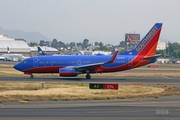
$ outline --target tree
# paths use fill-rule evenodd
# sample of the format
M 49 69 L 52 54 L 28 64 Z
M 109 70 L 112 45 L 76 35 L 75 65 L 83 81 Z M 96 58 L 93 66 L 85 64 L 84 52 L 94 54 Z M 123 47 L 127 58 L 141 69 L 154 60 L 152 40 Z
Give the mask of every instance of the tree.
M 109 50 L 107 46 L 103 46 L 99 49 L 103 51 L 108 51 Z
M 173 56 L 176 58 L 178 58 L 178 50 L 174 50 L 173 52 Z
M 80 42 L 75 44 L 78 46 L 82 46 L 82 43 Z
M 30 42 L 29 46 L 32 47 L 38 46 L 38 43 L 36 42 Z
M 98 46 L 100 44 L 97 42 L 95 42 L 95 46 Z
M 101 41 L 99 44 L 100 48 L 104 45 L 103 44 Z
M 178 43 L 174 43 L 172 44 L 170 43 L 168 44 L 169 46 L 167 50 L 168 55 L 169 53 L 169 57 L 173 57 L 178 58 L 180 57 L 180 55 L 178 55 L 178 54 L 180 50 L 180 45 Z
M 125 41 L 121 41 L 119 45 L 121 47 L 126 47 L 126 42 Z
M 84 39 L 83 41 L 83 45 L 87 46 L 89 42 L 89 40 L 88 39 Z
M 83 49 L 86 48 L 87 48 L 89 41 L 88 39 L 84 39 L 83 42 Z
M 68 45 L 71 47 L 75 47 L 75 42 L 72 42 Z
M 44 40 L 40 40 L 40 41 L 39 45 L 42 46 L 44 46 L 45 41 Z
M 60 41 L 58 42 L 58 46 L 59 44 L 58 48 L 63 47 L 65 48 L 66 46 L 64 42 Z
M 57 39 L 53 39 L 51 46 L 52 47 L 57 48 L 57 42 L 58 44 Z
M 162 57 L 165 57 L 163 58 L 168 57 L 180 58 L 180 44 L 178 43 L 168 43 L 168 48 L 167 46 L 166 50 L 157 50 L 156 53 L 158 54 L 162 54 Z
M 164 57 L 168 57 L 167 56 L 166 50 L 158 50 L 157 49 L 156 54 L 161 54 L 161 57 L 166 58 Z

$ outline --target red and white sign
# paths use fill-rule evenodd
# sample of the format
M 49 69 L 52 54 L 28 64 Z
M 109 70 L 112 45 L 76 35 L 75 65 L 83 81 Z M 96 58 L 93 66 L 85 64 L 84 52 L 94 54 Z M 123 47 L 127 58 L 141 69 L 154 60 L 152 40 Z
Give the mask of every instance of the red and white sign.
M 104 84 L 103 88 L 106 89 L 118 90 L 118 84 Z

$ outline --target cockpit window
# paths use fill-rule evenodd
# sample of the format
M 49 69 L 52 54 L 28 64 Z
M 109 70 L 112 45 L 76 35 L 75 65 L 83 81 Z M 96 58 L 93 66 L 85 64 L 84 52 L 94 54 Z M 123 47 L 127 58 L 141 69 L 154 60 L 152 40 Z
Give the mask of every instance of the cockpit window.
M 23 64 L 27 63 L 27 60 L 23 60 L 22 63 L 25 63 Z

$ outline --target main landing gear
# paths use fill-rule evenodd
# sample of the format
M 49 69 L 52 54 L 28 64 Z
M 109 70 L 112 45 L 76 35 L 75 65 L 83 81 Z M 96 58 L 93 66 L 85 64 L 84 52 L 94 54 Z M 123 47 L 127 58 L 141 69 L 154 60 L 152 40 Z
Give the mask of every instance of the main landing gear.
M 91 79 L 91 77 L 89 73 L 89 70 L 86 70 L 87 75 L 86 73 L 86 79 Z
M 91 75 L 88 73 L 87 72 L 86 79 L 91 79 Z

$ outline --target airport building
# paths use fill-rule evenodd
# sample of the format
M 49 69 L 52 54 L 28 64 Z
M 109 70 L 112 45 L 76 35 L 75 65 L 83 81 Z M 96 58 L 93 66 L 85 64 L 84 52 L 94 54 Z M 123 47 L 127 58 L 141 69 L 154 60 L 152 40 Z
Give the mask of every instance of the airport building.
M 8 48 L 10 52 L 10 53 L 17 54 L 21 54 L 25 56 L 29 56 L 31 51 L 30 47 L 28 45 L 23 39 L 19 39 L 9 38 L 8 37 L 4 35 L 0 35 L 0 53 L 5 54 L 9 53 L 8 52 Z
M 157 46 L 157 50 L 165 50 L 168 46 L 168 42 L 161 42 L 159 41 Z
M 9 50 L 11 54 L 21 54 L 26 57 L 29 57 L 38 55 L 38 51 L 37 47 L 29 47 L 29 46 L 25 41 L 24 39 L 20 39 L 10 38 L 9 39 L 7 35 L 0 35 L 0 53 L 2 54 L 6 54 L 8 53 L 8 49 Z M 58 52 L 58 50 L 54 48 L 50 47 L 42 47 L 43 52 L 44 51 L 48 54 L 57 54 Z

